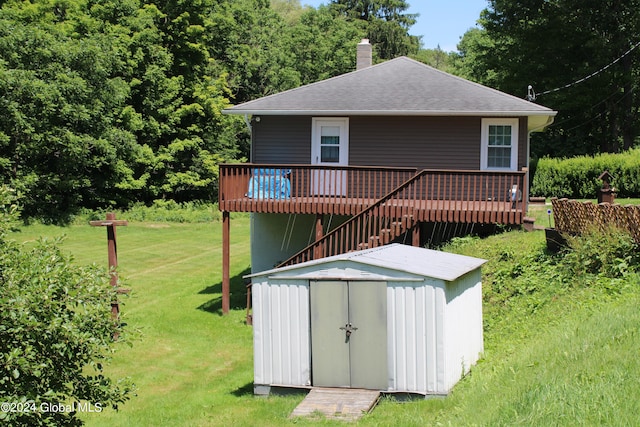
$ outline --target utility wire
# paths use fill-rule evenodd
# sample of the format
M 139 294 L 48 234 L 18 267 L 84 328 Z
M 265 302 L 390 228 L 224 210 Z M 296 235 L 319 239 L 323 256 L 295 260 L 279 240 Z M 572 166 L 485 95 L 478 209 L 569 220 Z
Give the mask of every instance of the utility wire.
M 528 86 L 528 92 L 527 99 L 530 101 L 535 101 L 538 96 L 544 95 L 566 89 L 581 83 L 603 72 L 609 68 L 617 63 L 639 46 L 640 46 L 640 42 L 638 42 L 629 49 L 623 54 L 619 57 L 607 65 L 603 67 L 597 71 L 583 78 L 576 81 L 554 89 L 545 91 L 540 93 L 535 93 L 531 85 Z

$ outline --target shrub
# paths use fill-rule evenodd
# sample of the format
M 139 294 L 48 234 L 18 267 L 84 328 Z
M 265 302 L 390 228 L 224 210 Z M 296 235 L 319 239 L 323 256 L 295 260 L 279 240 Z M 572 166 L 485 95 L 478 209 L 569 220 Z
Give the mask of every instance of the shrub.
M 164 222 L 183 223 L 202 223 L 222 220 L 222 215 L 218 208 L 217 204 L 204 203 L 200 202 L 185 202 L 179 203 L 172 200 L 155 200 L 151 206 L 147 206 L 141 203 L 136 204 L 124 212 L 116 212 L 117 218 L 132 221 Z M 83 224 L 90 220 L 95 220 L 104 219 L 106 212 L 88 211 L 75 218 L 75 222 Z
M 581 235 L 567 237 L 569 248 L 565 255 L 563 263 L 568 277 L 575 279 L 583 278 L 587 275 L 594 277 L 604 277 L 612 279 L 620 279 L 637 270 L 640 265 L 640 255 L 638 246 L 629 233 L 614 226 L 609 226 L 604 231 L 594 226 Z
M 113 350 L 113 333 L 121 330 L 111 318 L 110 305 L 115 295 L 107 272 L 97 267 L 79 267 L 52 242 L 40 241 L 30 250 L 7 238 L 8 225 L 16 219 L 17 211 L 11 192 L 4 188 L 0 190 L 1 223 L 0 230 L 0 405 L 0 419 L 4 425 L 21 426 L 77 426 L 83 423 L 77 416 L 78 412 L 89 410 L 98 411 L 108 406 L 115 407 L 126 400 L 131 392 L 131 385 L 125 380 L 115 381 L 103 375 L 103 364 Z
M 590 199 L 595 198 L 602 183 L 598 178 L 603 171 L 608 170 L 613 177 L 612 185 L 616 188 L 619 197 L 640 197 L 640 149 L 633 149 L 624 153 L 618 154 L 600 154 L 593 157 L 582 156 L 566 159 L 543 158 L 538 160 L 535 173 L 533 177 L 531 191 L 532 196 L 579 198 Z

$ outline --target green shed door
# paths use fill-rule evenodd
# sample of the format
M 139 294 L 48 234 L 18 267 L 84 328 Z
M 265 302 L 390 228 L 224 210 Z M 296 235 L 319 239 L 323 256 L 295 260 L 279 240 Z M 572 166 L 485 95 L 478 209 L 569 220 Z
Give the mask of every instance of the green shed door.
M 363 388 L 367 389 L 384 390 L 388 389 L 387 356 L 387 335 L 386 282 L 340 281 L 312 281 L 310 287 L 312 375 L 314 386 Z

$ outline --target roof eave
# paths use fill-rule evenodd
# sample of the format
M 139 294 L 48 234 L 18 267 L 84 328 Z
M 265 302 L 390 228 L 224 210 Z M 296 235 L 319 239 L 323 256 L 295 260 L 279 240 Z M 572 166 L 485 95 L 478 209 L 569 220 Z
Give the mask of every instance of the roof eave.
M 542 116 L 553 117 L 558 113 L 552 110 L 544 111 L 464 111 L 443 110 L 441 111 L 425 110 L 352 110 L 269 110 L 237 109 L 226 109 L 222 111 L 225 114 L 254 115 L 295 116 L 441 116 L 472 116 L 495 117 L 511 117 L 534 116 Z

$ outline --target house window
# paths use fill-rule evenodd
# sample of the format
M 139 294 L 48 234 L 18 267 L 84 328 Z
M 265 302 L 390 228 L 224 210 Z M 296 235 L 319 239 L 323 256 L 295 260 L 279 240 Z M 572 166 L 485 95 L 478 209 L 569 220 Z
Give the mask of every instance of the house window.
M 340 140 L 341 128 L 338 126 L 321 126 L 320 151 L 321 154 L 320 159 L 321 163 L 339 163 L 340 159 Z
M 517 170 L 518 144 L 518 119 L 482 119 L 481 146 L 481 170 Z

